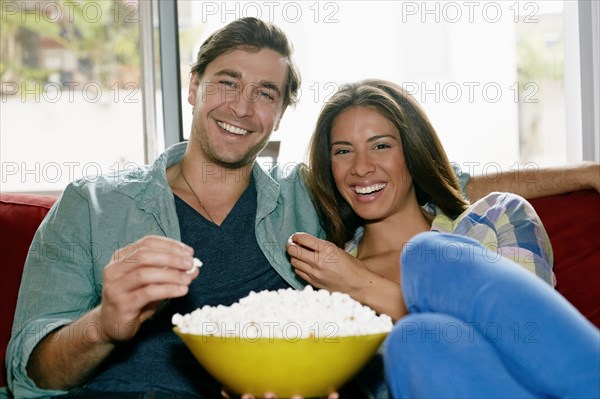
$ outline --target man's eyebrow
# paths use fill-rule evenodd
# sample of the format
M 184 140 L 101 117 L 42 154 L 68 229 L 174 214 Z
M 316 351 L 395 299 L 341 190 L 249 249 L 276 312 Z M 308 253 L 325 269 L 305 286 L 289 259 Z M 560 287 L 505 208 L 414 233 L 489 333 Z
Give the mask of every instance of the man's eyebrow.
M 279 97 L 281 96 L 281 92 L 279 88 L 279 85 L 276 83 L 268 81 L 261 81 L 260 83 L 259 81 L 259 86 L 275 92 Z
M 264 80 L 257 83 L 256 86 L 259 87 L 274 91 L 278 96 L 281 96 L 281 91 L 278 84 L 274 82 Z M 230 69 L 224 69 L 215 73 L 215 76 L 227 76 L 239 80 L 242 78 L 242 74 L 240 72 Z
M 234 70 L 228 69 L 224 69 L 215 73 L 215 76 L 227 76 L 236 79 L 241 79 L 242 75 L 240 72 Z
M 271 90 L 277 94 L 277 97 L 281 97 L 281 91 L 278 84 L 274 82 L 270 82 L 266 80 L 261 80 L 263 81 L 258 82 L 258 86 L 264 88 L 268 90 Z

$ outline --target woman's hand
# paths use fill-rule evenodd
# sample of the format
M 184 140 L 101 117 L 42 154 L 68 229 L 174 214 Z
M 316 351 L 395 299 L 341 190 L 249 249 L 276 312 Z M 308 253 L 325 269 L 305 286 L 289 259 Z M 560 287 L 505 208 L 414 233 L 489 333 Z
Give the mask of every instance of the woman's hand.
M 296 233 L 291 236 L 286 249 L 291 259 L 291 263 L 297 275 L 313 286 L 331 291 L 337 291 L 344 292 L 352 296 L 361 288 L 373 273 L 360 261 L 329 241 L 319 239 L 306 233 Z
M 407 313 L 400 284 L 378 274 L 372 270 L 364 263 L 328 241 L 319 239 L 306 233 L 296 233 L 291 236 L 286 249 L 291 258 L 290 262 L 295 269 L 296 274 L 314 287 L 346 293 L 359 302 L 370 307 L 379 313 L 384 313 L 388 315 L 395 321 Z M 398 263 L 395 267 L 400 267 L 398 258 L 394 258 Z

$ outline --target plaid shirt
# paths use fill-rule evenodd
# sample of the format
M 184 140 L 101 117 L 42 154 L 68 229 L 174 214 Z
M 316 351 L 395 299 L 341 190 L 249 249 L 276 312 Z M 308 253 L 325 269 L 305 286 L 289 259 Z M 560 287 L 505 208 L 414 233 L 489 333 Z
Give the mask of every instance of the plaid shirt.
M 496 192 L 490 194 L 474 203 L 454 220 L 446 216 L 434 205 L 428 204 L 424 206 L 425 210 L 435 216 L 432 224 L 431 231 L 452 233 L 472 238 L 480 242 L 487 248 L 500 256 L 510 259 L 534 273 L 552 286 L 556 286 L 556 279 L 552 270 L 553 264 L 553 253 L 549 238 L 540 220 L 532 206 L 523 198 L 510 193 L 500 193 Z M 355 256 L 364 231 L 361 226 L 356 232 L 352 240 L 346 244 L 346 251 Z M 494 262 L 491 256 L 490 261 Z

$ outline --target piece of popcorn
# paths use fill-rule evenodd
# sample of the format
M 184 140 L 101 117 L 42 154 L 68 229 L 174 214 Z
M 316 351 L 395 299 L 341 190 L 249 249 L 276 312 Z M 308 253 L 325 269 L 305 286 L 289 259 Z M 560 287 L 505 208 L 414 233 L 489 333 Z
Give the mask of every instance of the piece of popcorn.
M 199 259 L 194 257 L 193 260 L 193 264 L 191 268 L 186 271 L 186 274 L 190 274 L 194 273 L 195 270 L 200 268 L 204 264 Z

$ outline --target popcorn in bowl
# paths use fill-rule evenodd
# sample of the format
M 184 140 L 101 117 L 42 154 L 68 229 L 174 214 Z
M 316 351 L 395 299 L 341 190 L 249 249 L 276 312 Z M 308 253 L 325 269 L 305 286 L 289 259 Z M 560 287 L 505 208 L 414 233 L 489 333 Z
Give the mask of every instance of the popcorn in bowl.
M 279 338 L 288 339 L 311 338 L 326 338 L 387 333 L 391 330 L 393 324 L 391 318 L 384 314 L 378 315 L 370 308 L 356 301 L 346 294 L 324 290 L 314 290 L 310 285 L 303 290 L 285 289 L 270 291 L 252 292 L 238 302 L 230 306 L 205 306 L 185 315 L 175 314 L 172 318 L 172 323 L 183 333 L 199 335 L 222 336 L 235 336 L 248 339 L 261 338 Z
M 281 397 L 303 396 L 308 397 L 326 396 L 337 390 L 362 368 L 375 353 L 392 328 L 392 319 L 386 315 L 378 315 L 370 308 L 359 303 L 346 294 L 314 289 L 308 285 L 304 290 L 284 289 L 276 291 L 253 292 L 231 306 L 205 306 L 185 315 L 175 314 L 172 318 L 174 330 L 205 369 L 229 391 L 239 394 L 248 393 L 258 397 L 270 391 Z

